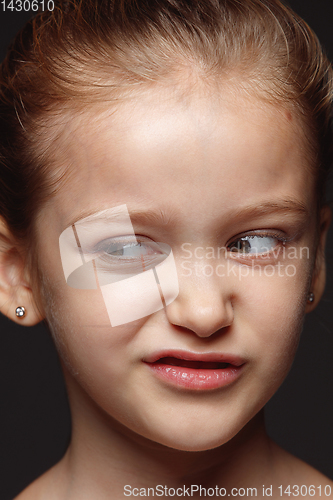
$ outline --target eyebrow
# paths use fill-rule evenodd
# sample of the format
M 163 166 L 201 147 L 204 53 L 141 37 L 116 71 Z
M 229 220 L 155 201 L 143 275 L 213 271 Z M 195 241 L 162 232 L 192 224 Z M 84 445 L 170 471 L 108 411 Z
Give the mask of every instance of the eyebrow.
M 152 210 L 142 211 L 136 210 L 132 210 L 134 211 L 129 211 L 129 213 L 131 220 L 134 224 L 143 222 L 155 224 L 157 223 L 166 226 L 171 225 L 177 223 L 180 219 L 179 214 L 173 211 L 168 214 L 163 210 L 157 210 L 159 211 Z
M 227 219 L 238 220 L 255 219 L 269 215 L 281 213 L 284 214 L 296 214 L 303 218 L 309 217 L 309 212 L 304 204 L 294 199 L 283 199 L 279 200 L 270 200 L 232 210 L 227 215 Z M 163 210 L 134 210 L 129 211 L 130 219 L 133 224 L 161 224 L 165 226 L 175 224 L 182 219 L 175 211 L 168 214 Z M 92 224 L 101 220 L 110 219 L 110 222 L 115 222 L 120 214 L 103 215 L 105 209 L 101 211 L 100 217 L 94 217 L 99 211 L 92 210 L 81 212 L 67 227 L 82 221 L 84 219 L 88 218 L 85 224 Z M 90 221 L 88 217 L 92 217 Z
M 305 205 L 297 200 L 291 199 L 280 199 L 282 200 L 266 201 L 260 202 L 260 203 L 241 208 L 232 213 L 232 217 L 236 219 L 246 219 L 248 218 L 253 219 L 261 217 L 266 215 L 270 215 L 278 213 L 291 214 L 296 214 L 302 217 L 302 218 L 309 217 L 309 213 Z
M 134 209 L 128 212 L 132 223 L 144 223 L 161 224 L 166 226 L 173 224 L 179 220 L 179 215 L 176 213 L 170 213 L 168 216 L 164 210 L 154 210 L 150 209 L 146 210 L 136 210 Z M 113 214 L 105 215 L 103 214 L 109 209 L 98 211 L 100 210 L 95 210 L 83 211 L 74 218 L 76 219 L 69 223 L 67 227 L 79 223 L 84 219 L 88 219 L 83 222 L 86 224 L 91 224 L 98 221 L 108 219 L 112 222 L 116 222 L 118 218 L 121 218 L 122 214 L 117 212 Z M 95 215 L 101 212 L 100 217 Z M 89 220 L 89 216 L 91 219 Z

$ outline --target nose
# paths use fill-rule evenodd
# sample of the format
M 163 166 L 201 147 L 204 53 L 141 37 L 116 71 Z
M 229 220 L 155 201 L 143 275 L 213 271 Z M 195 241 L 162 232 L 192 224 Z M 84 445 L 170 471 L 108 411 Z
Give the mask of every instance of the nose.
M 184 328 L 193 332 L 198 336 L 203 338 L 211 336 L 218 331 L 231 325 L 234 320 L 234 314 L 231 291 L 227 289 L 227 283 L 220 278 L 213 276 L 209 277 L 205 276 L 197 277 L 179 277 L 179 294 L 175 300 L 166 307 L 166 314 L 169 322 L 176 326 Z

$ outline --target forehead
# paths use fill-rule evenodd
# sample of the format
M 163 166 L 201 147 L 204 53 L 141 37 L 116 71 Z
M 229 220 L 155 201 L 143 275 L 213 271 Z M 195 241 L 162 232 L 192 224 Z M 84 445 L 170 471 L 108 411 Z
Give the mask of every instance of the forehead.
M 71 120 L 66 130 L 66 136 L 59 141 L 59 146 L 65 153 L 65 168 L 68 167 L 69 175 L 66 183 L 52 200 L 51 205 L 57 205 L 62 227 L 72 222 L 72 218 L 105 208 L 125 203 L 131 208 L 131 203 L 150 206 L 159 205 L 163 210 L 165 203 L 172 210 L 186 215 L 186 208 L 192 213 L 213 214 L 217 209 L 226 211 L 231 207 L 259 203 L 272 197 L 295 198 L 309 208 L 314 201 L 314 182 L 309 172 L 310 167 L 304 153 L 302 128 L 296 115 L 258 99 L 237 93 L 235 88 L 226 87 L 214 94 L 195 93 L 184 95 L 165 88 L 157 88 L 112 107 L 98 108 Z M 183 204 L 186 198 L 188 207 Z

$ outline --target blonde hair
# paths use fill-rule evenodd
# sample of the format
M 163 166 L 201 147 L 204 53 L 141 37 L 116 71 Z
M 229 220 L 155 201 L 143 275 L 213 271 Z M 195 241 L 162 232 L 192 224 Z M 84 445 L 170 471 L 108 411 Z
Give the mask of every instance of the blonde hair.
M 60 120 L 66 110 L 84 108 L 97 102 L 112 101 L 117 102 L 143 86 L 166 81 L 183 69 L 195 73 L 207 81 L 228 78 L 236 73 L 261 97 L 296 109 L 306 128 L 306 137 L 316 171 L 318 201 L 322 202 L 323 187 L 331 163 L 332 74 L 332 69 L 314 33 L 304 21 L 278 0 L 59 0 L 54 11 L 40 13 L 18 34 L 1 67 L 0 83 L 0 212 L 16 236 L 25 239 L 31 234 L 34 218 L 40 206 L 54 191 L 59 180 L 50 174 L 56 134 L 52 136 L 52 120 Z

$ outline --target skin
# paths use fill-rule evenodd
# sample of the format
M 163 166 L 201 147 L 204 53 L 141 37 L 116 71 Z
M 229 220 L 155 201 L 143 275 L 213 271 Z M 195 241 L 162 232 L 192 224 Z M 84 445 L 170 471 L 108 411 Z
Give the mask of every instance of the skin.
M 330 214 L 326 209 L 321 212 L 319 240 L 316 236 L 317 219 L 315 215 L 314 183 L 304 156 L 300 125 L 294 115 L 256 99 L 234 94 L 236 89 L 225 86 L 222 92 L 209 94 L 200 89 L 189 98 L 167 88 L 157 87 L 121 105 L 116 112 L 91 113 L 86 121 L 73 119 L 61 145 L 72 173 L 63 187 L 41 210 L 37 226 L 42 315 L 46 317 L 60 356 L 68 389 L 73 421 L 72 441 L 63 460 L 17 498 L 52 498 L 57 499 L 122 498 L 125 483 L 149 488 L 159 483 L 174 487 L 185 484 L 218 485 L 226 487 L 257 486 L 260 495 L 262 484 L 331 484 L 322 475 L 277 447 L 266 435 L 261 410 L 282 382 L 290 368 L 299 340 L 304 314 L 315 307 L 323 291 L 325 282 L 324 245 Z M 132 220 L 136 233 L 171 246 L 178 270 L 180 293 L 172 304 L 150 316 L 118 327 L 111 327 L 99 290 L 74 290 L 67 285 L 63 274 L 59 250 L 59 236 L 66 227 L 86 215 L 125 203 L 130 213 L 153 210 L 159 214 L 155 221 Z M 230 386 L 209 391 L 190 391 L 160 382 L 143 361 L 149 354 L 166 348 L 201 353 L 231 353 L 242 357 L 244 364 L 241 376 Z M 288 239 L 285 247 L 309 247 L 310 258 L 250 258 L 229 252 L 218 260 L 206 257 L 188 259 L 193 273 L 184 272 L 184 243 L 191 244 L 192 251 L 199 247 L 228 247 L 237 237 L 253 232 L 273 234 L 274 248 L 283 247 L 276 239 L 276 233 Z M 2 274 L 2 311 L 15 320 L 9 304 L 25 304 L 28 312 L 22 322 L 29 326 L 41 319 L 34 306 L 35 290 L 18 254 Z M 235 264 L 238 274 L 225 277 L 206 276 L 204 265 Z M 240 279 L 239 270 L 251 269 L 254 262 L 263 272 L 269 264 L 274 274 L 255 271 Z M 279 265 L 295 265 L 295 273 L 292 277 L 277 272 Z M 315 303 L 307 305 L 307 295 L 311 289 L 315 294 Z M 2 234 L 11 242 L 11 237 L 2 222 Z M 284 209 L 269 209 L 268 205 L 283 203 Z M 252 208 L 266 206 L 260 214 Z

